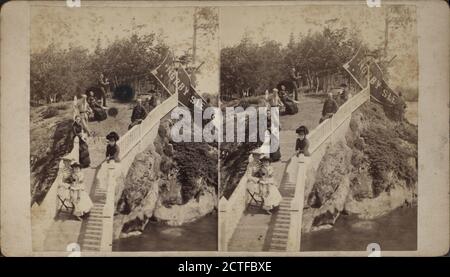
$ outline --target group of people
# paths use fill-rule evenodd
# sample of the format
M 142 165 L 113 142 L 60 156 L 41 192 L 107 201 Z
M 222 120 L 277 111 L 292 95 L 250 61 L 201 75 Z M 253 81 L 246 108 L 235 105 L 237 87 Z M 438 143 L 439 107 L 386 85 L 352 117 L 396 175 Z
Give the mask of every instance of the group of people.
M 81 220 L 87 216 L 88 216 L 93 205 L 88 193 L 84 184 L 84 175 L 82 169 L 89 167 L 90 163 L 89 150 L 86 141 L 86 133 L 81 124 L 80 116 L 77 115 L 73 124 L 73 139 L 78 138 L 79 142 L 79 162 L 70 159 L 71 164 L 58 188 L 58 196 L 63 203 L 69 202 L 73 208 L 73 215 L 79 220 Z M 119 135 L 113 131 L 106 136 L 107 141 L 105 159 L 106 162 L 114 161 L 119 162 L 120 149 L 116 142 L 119 140 Z
M 298 113 L 298 108 L 297 104 L 299 103 L 298 101 L 290 97 L 289 94 L 284 85 L 281 85 L 280 89 L 279 91 L 276 87 L 272 89 L 272 96 L 270 100 L 270 105 L 273 107 L 279 107 L 281 112 L 287 114 L 294 114 Z M 269 94 L 267 90 L 266 93 L 265 97 L 268 101 L 269 98 Z
M 78 155 L 78 159 L 70 159 L 71 164 L 58 188 L 58 196 L 63 203 L 70 203 L 73 208 L 73 214 L 79 221 L 88 216 L 93 204 L 85 187 L 83 169 L 90 167 L 91 161 L 87 141 L 88 137 L 93 135 L 88 126 L 88 122 L 91 116 L 101 111 L 106 113 L 104 108 L 94 97 L 93 92 L 89 92 L 88 95 L 83 95 L 81 102 L 76 104 L 75 111 L 74 120 L 72 124 L 72 142 L 77 138 L 79 147 Z M 119 146 L 116 144 L 119 139 L 119 135 L 113 131 L 106 136 L 107 141 L 105 159 L 108 162 L 112 160 L 119 162 Z
M 271 163 L 273 160 L 270 153 L 269 155 L 259 149 L 252 152 L 253 156 L 253 163 L 248 178 L 248 188 L 250 193 L 258 195 L 262 201 L 261 207 L 263 211 L 270 215 L 274 209 L 278 208 L 282 199 L 281 193 L 279 191 L 273 176 L 273 169 Z M 301 155 L 306 156 L 310 156 L 309 147 L 309 142 L 307 138 L 309 131 L 306 126 L 302 125 L 296 129 L 297 137 L 295 148 L 295 154 L 291 159 L 290 164 L 294 166 L 297 164 L 297 159 Z

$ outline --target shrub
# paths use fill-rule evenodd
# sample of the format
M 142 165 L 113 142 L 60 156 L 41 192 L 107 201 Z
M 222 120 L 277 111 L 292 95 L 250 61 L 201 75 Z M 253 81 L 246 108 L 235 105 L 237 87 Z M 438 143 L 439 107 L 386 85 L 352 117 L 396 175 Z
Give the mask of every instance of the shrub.
M 405 180 L 407 185 L 412 186 L 417 182 L 417 170 L 412 170 L 408 163 L 408 160 L 411 156 L 397 142 L 398 135 L 393 129 L 381 128 L 377 126 L 374 126 L 366 130 L 360 135 L 364 137 L 366 143 L 364 148 L 364 152 L 368 157 L 370 165 L 369 171 L 373 179 L 373 187 L 375 196 L 382 192 L 385 188 L 384 185 L 387 181 L 387 173 L 392 172 L 400 179 Z
M 59 112 L 57 108 L 53 107 L 49 107 L 42 113 L 42 117 L 45 119 L 51 118 L 59 114 Z
M 208 185 L 213 186 L 217 192 L 218 181 L 217 162 L 218 164 L 217 156 L 217 152 L 210 152 L 211 148 L 207 143 L 197 143 L 181 142 L 179 143 L 173 143 L 174 153 L 174 160 L 176 163 L 179 170 L 177 178 L 180 184 L 182 184 L 182 197 L 184 202 L 186 202 L 197 194 L 198 190 L 196 183 L 200 177 L 203 177 Z

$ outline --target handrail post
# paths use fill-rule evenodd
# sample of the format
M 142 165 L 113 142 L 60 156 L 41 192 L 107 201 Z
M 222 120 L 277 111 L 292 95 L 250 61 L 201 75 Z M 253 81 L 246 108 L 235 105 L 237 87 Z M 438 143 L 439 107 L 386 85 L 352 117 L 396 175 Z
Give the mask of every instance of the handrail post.
M 227 211 L 228 209 L 228 202 L 226 198 L 222 196 L 220 200 L 219 201 L 219 218 L 218 216 L 219 222 L 219 241 L 218 250 L 221 251 L 227 251 L 228 249 L 228 237 L 229 235 L 227 229 L 228 223 L 227 225 L 228 219 Z
M 289 252 L 299 252 L 300 250 L 301 233 L 302 225 L 302 217 L 304 197 L 306 164 L 308 158 L 301 154 L 298 159 L 298 164 L 297 179 L 294 197 L 291 202 L 290 211 L 291 218 L 289 227 L 288 236 L 288 241 L 286 250 Z
M 113 232 L 113 225 L 114 209 L 115 187 L 115 176 L 117 165 L 114 161 L 109 161 L 111 162 L 107 162 L 107 175 L 106 177 L 107 181 L 106 194 L 105 205 L 103 209 L 103 223 L 101 243 L 101 252 L 112 252 Z

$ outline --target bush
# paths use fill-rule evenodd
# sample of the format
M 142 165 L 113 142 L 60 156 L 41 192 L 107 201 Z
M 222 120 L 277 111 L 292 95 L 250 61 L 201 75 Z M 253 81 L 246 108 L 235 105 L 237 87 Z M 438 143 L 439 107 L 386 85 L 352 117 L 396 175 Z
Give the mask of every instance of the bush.
M 382 192 L 385 188 L 383 185 L 387 183 L 388 173 L 393 172 L 400 179 L 405 180 L 408 186 L 413 186 L 417 181 L 417 170 L 412 170 L 407 160 L 411 157 L 406 150 L 401 147 L 398 143 L 398 134 L 393 130 L 376 126 L 372 126 L 372 128 L 367 128 L 361 135 L 365 140 L 364 152 L 368 157 L 370 165 L 369 171 L 374 181 L 373 186 L 375 196 Z
M 42 113 L 42 117 L 45 119 L 51 118 L 59 114 L 59 112 L 57 108 L 53 107 L 49 107 Z
M 206 143 L 199 143 L 182 142 L 178 143 L 173 143 L 174 153 L 174 160 L 176 163 L 179 170 L 177 178 L 180 184 L 182 184 L 182 194 L 183 202 L 186 202 L 194 197 L 198 192 L 199 187 L 196 187 L 199 177 L 203 177 L 208 185 L 213 186 L 217 192 L 218 186 L 218 177 L 217 166 L 218 160 L 216 151 L 210 151 L 213 149 Z
M 64 103 L 59 104 L 55 105 L 55 108 L 58 110 L 66 110 L 70 107 L 66 104 Z

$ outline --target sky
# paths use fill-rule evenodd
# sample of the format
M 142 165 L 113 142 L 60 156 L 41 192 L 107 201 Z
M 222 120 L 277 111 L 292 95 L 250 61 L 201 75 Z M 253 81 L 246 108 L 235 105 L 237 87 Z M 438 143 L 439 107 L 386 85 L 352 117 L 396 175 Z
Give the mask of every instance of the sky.
M 219 73 L 220 47 L 232 46 L 238 43 L 245 34 L 255 41 L 274 40 L 286 45 L 292 32 L 297 39 L 302 34 L 322 30 L 324 26 L 345 27 L 359 34 L 365 43 L 374 48 L 384 43 L 384 35 L 386 8 L 369 8 L 365 5 L 335 5 L 331 6 L 319 5 L 299 6 L 258 6 L 220 7 L 219 32 L 209 36 L 199 36 L 197 43 L 197 64 L 205 61 L 197 78 L 197 90 L 201 93 L 217 94 L 219 89 Z M 192 46 L 193 26 L 193 7 L 166 8 L 146 7 L 131 8 L 123 7 L 84 7 L 72 9 L 65 7 L 45 7 L 33 6 L 31 12 L 31 51 L 35 52 L 45 48 L 52 42 L 64 48 L 71 44 L 85 47 L 93 51 L 99 38 L 103 47 L 116 39 L 129 36 L 132 28 L 139 34 L 155 33 L 163 39 L 175 53 L 179 55 Z M 415 19 L 410 27 L 390 31 L 389 57 L 396 56 L 390 69 L 390 84 L 394 89 L 399 86 L 417 88 L 418 78 L 417 36 Z
M 344 5 L 340 6 L 336 5 L 331 6 L 321 5 L 300 6 L 244 7 L 225 7 L 220 10 L 220 42 L 221 48 L 237 45 L 244 35 L 249 37 L 255 42 L 260 43 L 265 40 L 274 40 L 284 45 L 288 43 L 291 32 L 297 40 L 300 34 L 305 35 L 309 32 L 321 31 L 326 25 L 338 28 L 345 27 L 359 34 L 364 42 L 372 49 L 384 45 L 384 36 L 386 8 L 369 8 L 365 5 Z M 394 89 L 396 86 L 417 87 L 418 77 L 418 59 L 416 21 L 409 27 L 396 30 L 390 30 L 390 44 L 388 57 L 396 56 L 392 63 L 390 81 Z M 412 9 L 414 16 L 416 10 Z
M 176 55 L 180 55 L 193 45 L 193 15 L 194 9 L 189 7 L 166 8 L 146 7 L 131 8 L 125 7 L 84 7 L 78 8 L 33 6 L 31 10 L 31 53 L 44 49 L 52 43 L 62 48 L 67 48 L 71 45 L 84 47 L 91 51 L 95 49 L 99 38 L 102 48 L 117 39 L 129 37 L 132 30 L 141 35 L 155 33 L 164 40 Z M 197 43 L 197 57 L 198 63 L 205 62 L 197 76 L 197 90 L 201 93 L 206 92 L 217 95 L 219 87 L 219 74 L 218 70 L 219 50 L 218 33 L 206 37 L 199 36 Z

